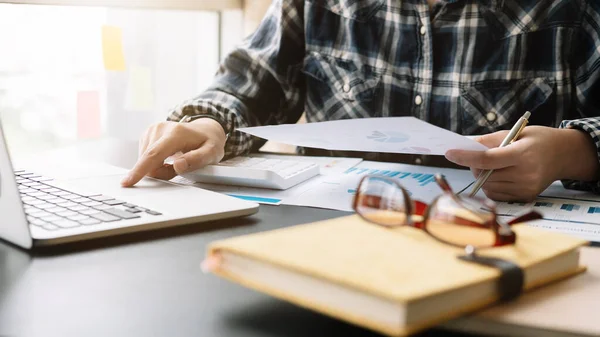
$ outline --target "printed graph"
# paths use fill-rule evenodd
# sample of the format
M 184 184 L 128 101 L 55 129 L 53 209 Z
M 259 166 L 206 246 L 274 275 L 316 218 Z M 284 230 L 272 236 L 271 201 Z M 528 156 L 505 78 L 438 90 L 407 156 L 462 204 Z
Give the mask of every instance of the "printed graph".
M 562 204 L 560 208 L 562 210 L 570 212 L 579 210 L 580 208 L 580 206 L 579 205 L 571 204 Z
M 589 207 L 588 212 L 586 213 L 591 214 L 600 213 L 600 207 Z
M 404 142 L 410 139 L 410 136 L 404 133 L 395 131 L 373 131 L 371 135 L 366 137 L 377 142 L 388 143 L 399 143 Z
M 398 171 L 382 170 L 366 168 L 351 168 L 344 172 L 345 174 L 360 175 L 378 175 L 396 178 L 397 179 L 404 180 L 402 179 L 412 180 L 420 186 L 426 186 L 432 183 L 435 183 L 435 178 L 433 174 L 409 172 Z

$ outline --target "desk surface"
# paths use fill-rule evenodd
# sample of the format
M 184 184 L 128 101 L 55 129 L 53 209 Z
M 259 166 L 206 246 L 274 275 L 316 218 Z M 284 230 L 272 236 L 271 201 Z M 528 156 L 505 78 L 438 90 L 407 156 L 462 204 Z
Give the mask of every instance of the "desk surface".
M 369 332 L 249 290 L 211 275 L 204 275 L 198 266 L 205 253 L 206 245 L 213 240 L 347 215 L 343 212 L 287 206 L 261 206 L 259 213 L 251 217 L 216 222 L 104 240 L 75 250 L 48 254 L 30 254 L 0 242 L 0 336 L 258 336 L 377 336 Z M 108 141 L 56 152 L 66 156 L 100 160 L 129 168 L 135 160 L 136 144 Z M 443 331 L 430 331 L 423 334 L 428 336 L 449 335 Z

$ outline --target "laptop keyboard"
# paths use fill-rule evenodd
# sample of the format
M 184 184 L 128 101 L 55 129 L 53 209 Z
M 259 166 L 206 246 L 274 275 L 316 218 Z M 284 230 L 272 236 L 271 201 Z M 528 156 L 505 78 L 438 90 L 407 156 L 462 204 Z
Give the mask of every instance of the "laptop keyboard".
M 85 195 L 80 193 L 74 193 L 52 186 L 52 179 L 22 170 L 15 171 L 16 179 L 29 224 L 51 231 L 82 226 L 92 226 L 126 220 L 135 219 L 147 216 L 158 216 L 162 213 L 116 199 L 109 196 L 94 194 Z

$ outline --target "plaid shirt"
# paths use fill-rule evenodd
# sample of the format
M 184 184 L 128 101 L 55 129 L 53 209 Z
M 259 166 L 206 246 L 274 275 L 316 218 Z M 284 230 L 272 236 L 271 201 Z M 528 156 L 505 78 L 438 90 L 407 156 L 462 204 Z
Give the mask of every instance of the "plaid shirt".
M 529 124 L 580 129 L 590 134 L 600 151 L 600 18 L 600 0 L 444 0 L 431 8 L 425 0 L 274 0 L 258 29 L 225 58 L 211 87 L 196 97 L 179 105 L 170 113 L 169 120 L 179 120 L 183 115 L 211 117 L 220 122 L 229 135 L 226 147 L 227 158 L 257 149 L 263 142 L 235 130 L 240 127 L 288 123 L 296 123 L 304 112 L 308 122 L 369 117 L 414 116 L 433 124 L 464 135 L 483 134 L 511 128 L 527 109 L 532 112 Z M 570 187 L 600 190 L 597 183 L 570 182 L 566 182 Z

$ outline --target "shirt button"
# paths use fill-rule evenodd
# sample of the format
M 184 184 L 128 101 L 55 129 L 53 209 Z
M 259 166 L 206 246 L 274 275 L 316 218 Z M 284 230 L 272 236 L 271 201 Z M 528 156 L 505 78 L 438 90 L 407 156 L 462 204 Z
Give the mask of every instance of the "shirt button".
M 416 95 L 415 98 L 415 104 L 417 105 L 421 105 L 423 101 L 421 96 L 420 95 Z
M 425 35 L 426 33 L 426 28 L 423 24 L 420 28 L 420 33 L 421 35 Z
M 350 85 L 347 83 L 343 85 L 342 90 L 347 93 L 350 91 Z
M 497 116 L 495 112 L 491 111 L 486 114 L 486 119 L 490 122 L 492 122 L 496 120 Z

